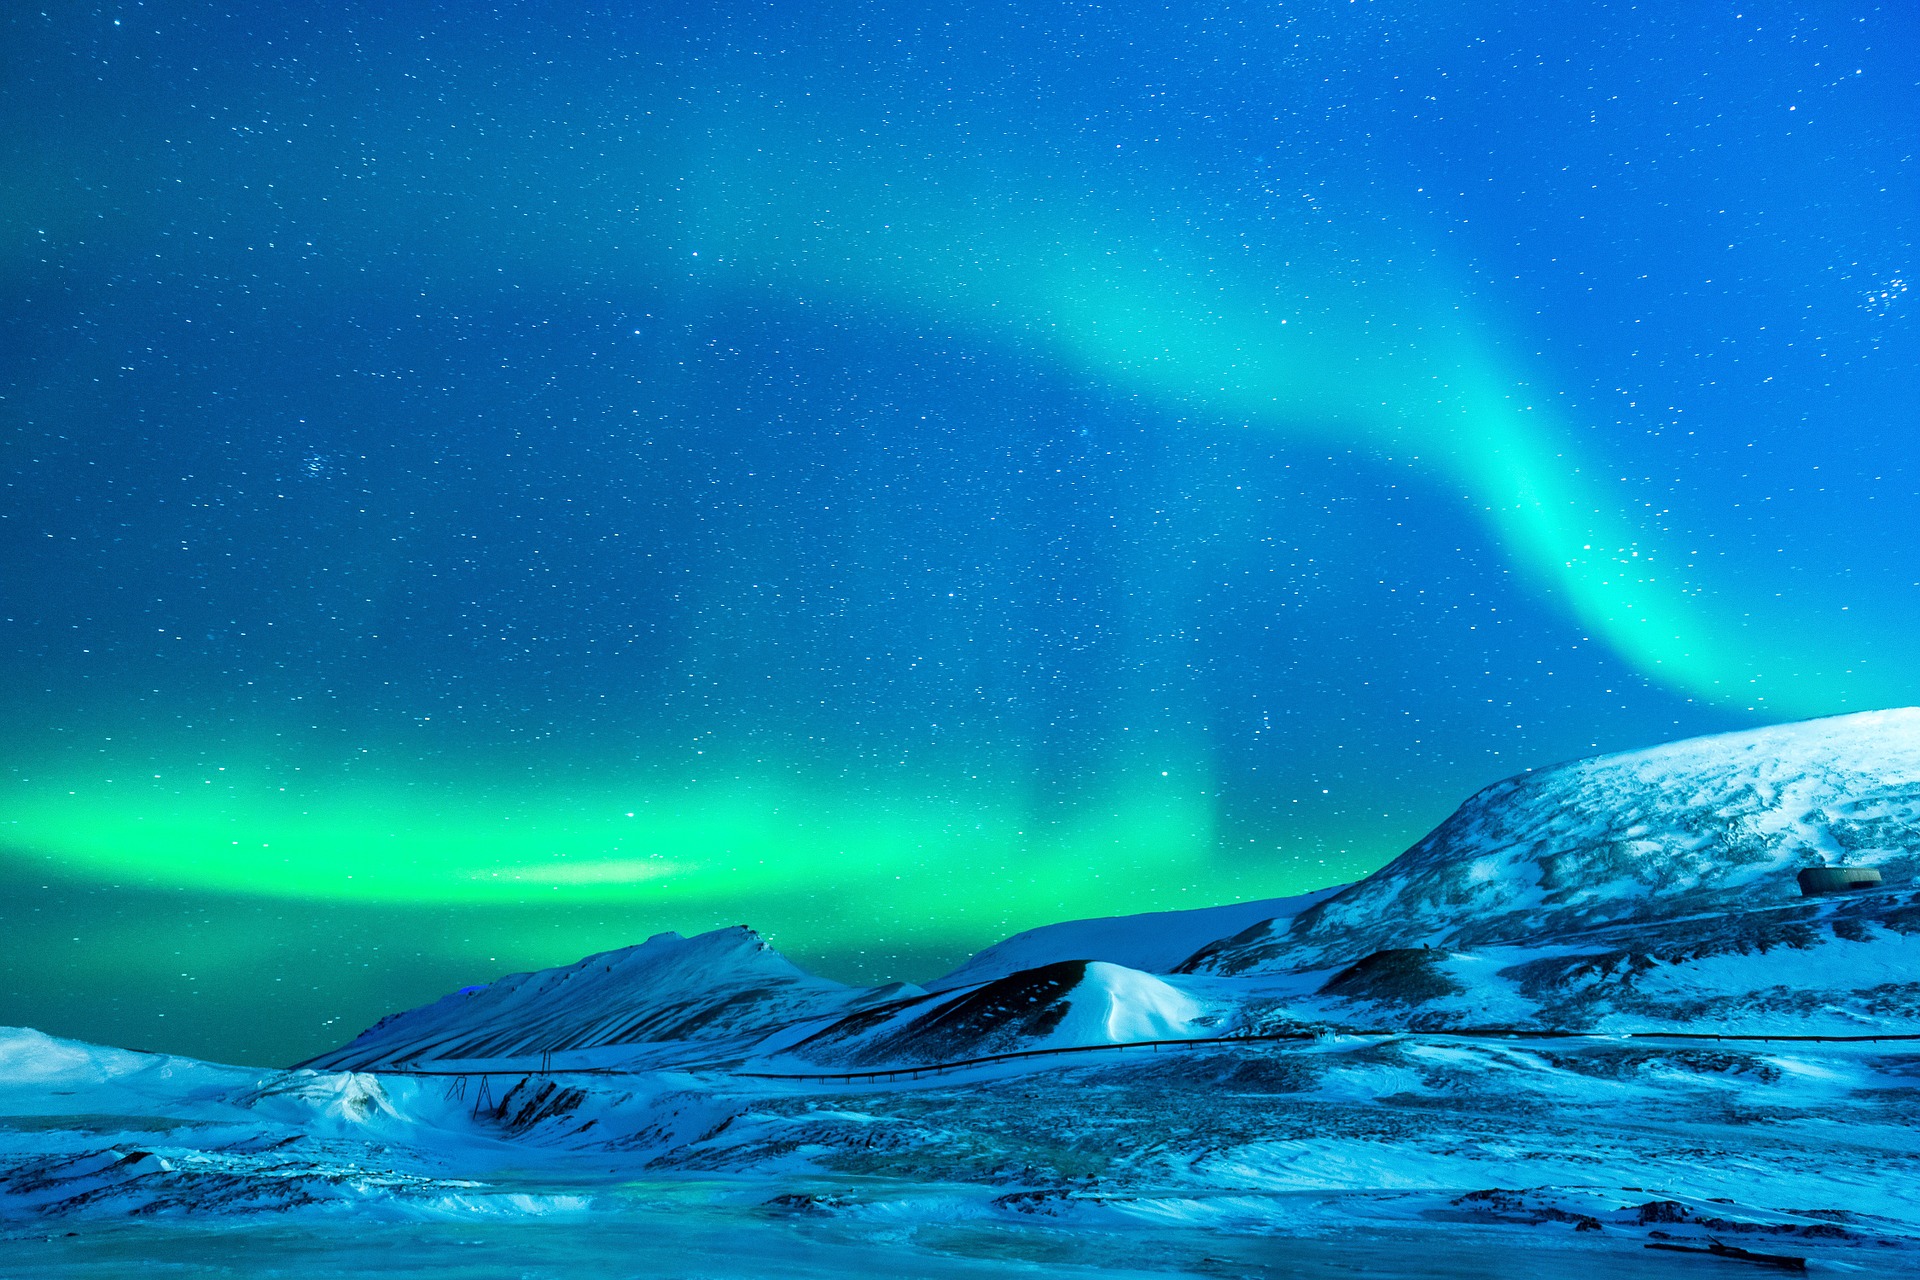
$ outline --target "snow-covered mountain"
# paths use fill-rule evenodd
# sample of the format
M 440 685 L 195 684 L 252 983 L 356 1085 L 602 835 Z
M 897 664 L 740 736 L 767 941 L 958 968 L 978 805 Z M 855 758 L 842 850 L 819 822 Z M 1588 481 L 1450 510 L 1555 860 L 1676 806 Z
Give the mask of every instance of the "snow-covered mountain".
M 1311 972 L 1312 988 L 1275 1007 L 1252 1028 L 1306 1021 L 1353 1027 L 1416 1028 L 1505 1027 L 1614 1032 L 1677 1031 L 1742 1035 L 1920 1035 L 1920 893 L 1896 890 L 1752 911 L 1611 926 L 1582 935 L 1528 944 L 1473 948 L 1399 948 L 1374 952 L 1332 973 Z M 1260 977 L 1231 980 L 1258 987 Z
M 568 966 L 506 976 L 444 997 L 429 1005 L 387 1017 L 346 1045 L 300 1065 L 328 1070 L 442 1065 L 557 1055 L 567 1065 L 638 1064 L 653 1057 L 706 1058 L 795 1022 L 839 1016 L 872 1000 L 897 998 L 905 989 L 865 990 L 814 977 L 791 963 L 750 928 L 740 926 L 687 938 L 674 933 L 658 934 L 641 945 L 593 955 Z
M 1372 952 L 1428 946 L 1458 949 L 1571 935 L 1609 925 L 1751 910 L 1798 901 L 1797 869 L 1832 864 L 1879 868 L 1890 886 L 1910 882 L 1920 861 L 1920 708 L 1851 715 L 1708 737 L 1530 772 L 1487 787 L 1416 845 L 1376 873 L 1289 919 L 1264 922 L 1201 949 L 1179 968 L 1186 972 L 1222 975 L 1281 972 L 1354 962 Z

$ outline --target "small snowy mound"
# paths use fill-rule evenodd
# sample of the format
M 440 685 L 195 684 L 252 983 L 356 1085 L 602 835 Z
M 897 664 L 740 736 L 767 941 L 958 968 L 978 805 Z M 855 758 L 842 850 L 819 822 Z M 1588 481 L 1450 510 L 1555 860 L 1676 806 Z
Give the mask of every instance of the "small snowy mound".
M 1152 975 L 1109 962 L 1088 962 L 1082 981 L 1068 994 L 1065 1014 L 1045 1043 L 1032 1046 L 1045 1048 L 1192 1038 L 1207 1034 L 1201 1021 L 1207 1010 L 1189 994 Z
M 863 992 L 806 973 L 775 951 L 754 931 L 742 926 L 684 938 L 674 933 L 657 934 L 642 945 L 594 955 L 568 966 L 512 975 L 444 997 L 432 1004 L 386 1018 L 345 1046 L 301 1064 L 323 1070 L 368 1070 L 443 1062 L 492 1061 L 668 1042 L 715 1042 L 757 1037 L 797 1020 L 836 1016 L 855 1004 Z
M 1844 716 L 1699 739 L 1563 765 L 1502 781 L 1479 792 L 1437 829 L 1382 870 L 1290 920 L 1257 926 L 1206 948 L 1181 967 L 1186 971 L 1229 975 L 1348 963 L 1372 952 L 1423 945 L 1458 947 L 1549 937 L 1603 926 L 1788 903 L 1800 896 L 1794 874 L 1802 867 L 1839 864 L 1880 868 L 1890 887 L 1910 880 L 1920 859 L 1920 708 Z
M 1168 973 L 1202 947 L 1263 922 L 1287 920 L 1339 892 L 1344 885 L 1295 896 L 1226 904 L 1204 908 L 1062 922 L 1025 931 L 983 950 L 941 979 L 929 984 L 931 990 L 946 990 L 986 981 L 1065 960 L 1090 957 L 1150 973 Z
M 1105 961 L 1060 961 L 967 987 L 876 1006 L 850 1015 L 791 1047 L 792 1055 L 816 1063 L 936 1063 L 1021 1051 L 1208 1036 L 1219 1019 L 1218 1011 L 1167 980 Z

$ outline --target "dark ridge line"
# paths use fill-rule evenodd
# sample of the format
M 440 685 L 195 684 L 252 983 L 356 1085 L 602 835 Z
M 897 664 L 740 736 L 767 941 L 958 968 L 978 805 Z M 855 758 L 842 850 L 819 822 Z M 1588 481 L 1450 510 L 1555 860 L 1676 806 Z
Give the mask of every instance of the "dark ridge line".
M 1672 1039 L 1724 1041 L 1858 1043 L 1888 1041 L 1920 1041 L 1920 1034 L 1893 1034 L 1846 1036 L 1740 1034 L 1693 1032 L 1633 1032 L 1613 1033 L 1505 1028 L 1463 1028 L 1451 1030 L 1386 1030 L 1270 1033 L 1194 1039 L 1176 1039 L 1034 1049 L 914 1066 L 909 1065 L 856 1072 L 798 1073 L 733 1072 L 738 1077 L 777 1080 L 814 1081 L 893 1079 L 903 1074 L 912 1079 L 923 1073 L 938 1073 L 972 1066 L 1047 1056 L 1141 1048 L 1222 1046 L 1248 1042 L 1301 1042 L 1342 1037 L 1363 1038 L 1417 1037 L 1428 1038 L 1469 1037 L 1515 1039 Z

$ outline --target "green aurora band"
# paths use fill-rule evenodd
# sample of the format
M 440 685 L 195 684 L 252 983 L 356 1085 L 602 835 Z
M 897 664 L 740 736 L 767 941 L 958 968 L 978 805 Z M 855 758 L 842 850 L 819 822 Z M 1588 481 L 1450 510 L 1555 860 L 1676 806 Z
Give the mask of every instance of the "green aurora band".
M 1688 696 L 1781 719 L 1898 700 L 1903 689 L 1856 661 L 1848 673 L 1807 672 L 1806 653 L 1845 651 L 1846 642 L 1740 618 L 1714 601 L 1684 540 L 1657 527 L 1667 514 L 1618 510 L 1601 459 L 1582 459 L 1560 414 L 1508 366 L 1440 249 L 1365 208 L 1266 216 L 1257 236 L 1211 211 L 1142 204 L 1139 188 L 1181 189 L 1171 169 L 1144 185 L 1110 158 L 1048 154 L 1039 146 L 956 152 L 935 117 L 897 127 L 770 109 L 750 120 L 693 113 L 661 126 L 679 149 L 600 176 L 577 210 L 519 232 L 477 213 L 441 212 L 433 243 L 535 278 L 592 262 L 688 291 L 847 307 L 958 326 L 981 341 L 1040 349 L 1080 377 L 1147 399 L 1199 432 L 1259 430 L 1305 446 L 1358 449 L 1389 465 L 1416 465 L 1476 513 L 1527 580 L 1635 669 Z M 871 937 L 877 917 L 924 936 L 974 941 L 1075 910 L 1120 911 L 1174 905 L 1196 885 L 1208 900 L 1306 889 L 1299 867 L 1252 868 L 1230 884 L 1221 875 L 1204 754 L 1168 709 L 1142 711 L 1147 746 L 1111 756 L 1107 799 L 1068 819 L 1048 818 L 1020 784 L 928 776 L 892 795 L 788 784 L 743 768 L 692 786 L 594 784 L 571 794 L 526 779 L 419 786 L 405 779 L 350 785 L 323 775 L 289 789 L 285 773 L 240 749 L 221 767 L 205 746 L 165 748 L 109 783 L 96 771 L 39 771 L 11 799 L 6 840 L 13 850 L 84 875 L 305 899 L 459 904 L 528 902 L 543 896 L 640 903 L 658 921 L 713 920 L 749 902 L 772 929 L 805 931 L 816 946 Z M 1342 856 L 1306 875 L 1325 883 L 1364 872 L 1418 832 L 1406 818 L 1371 829 L 1297 832 L 1338 845 Z M 472 170 L 497 173 L 515 157 L 495 155 Z

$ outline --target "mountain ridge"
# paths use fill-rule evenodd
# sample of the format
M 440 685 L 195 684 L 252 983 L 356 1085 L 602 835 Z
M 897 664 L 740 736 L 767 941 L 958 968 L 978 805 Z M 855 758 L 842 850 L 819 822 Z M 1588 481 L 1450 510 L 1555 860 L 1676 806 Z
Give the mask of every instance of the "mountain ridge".
M 1041 1048 L 1350 1026 L 1456 1027 L 1491 1023 L 1558 1031 L 1707 1026 L 1838 1031 L 1920 1029 L 1920 982 L 1909 981 L 1920 910 L 1907 887 L 1920 860 L 1920 709 L 1905 708 L 1746 730 L 1576 760 L 1485 786 L 1407 851 L 1361 881 L 1301 895 L 1174 912 L 1056 922 L 997 942 L 922 988 L 852 988 L 807 974 L 744 925 L 687 938 L 672 933 L 554 969 L 507 976 L 389 1018 L 306 1065 L 323 1068 L 440 1069 L 555 1055 L 566 1065 L 637 1069 L 675 1064 L 760 1061 L 794 1067 L 930 1062 Z M 1840 861 L 1885 871 L 1881 889 L 1835 901 L 1800 898 L 1795 870 Z

